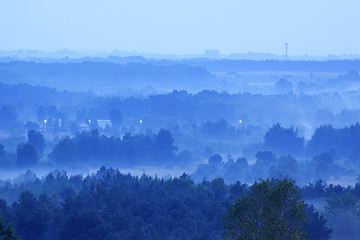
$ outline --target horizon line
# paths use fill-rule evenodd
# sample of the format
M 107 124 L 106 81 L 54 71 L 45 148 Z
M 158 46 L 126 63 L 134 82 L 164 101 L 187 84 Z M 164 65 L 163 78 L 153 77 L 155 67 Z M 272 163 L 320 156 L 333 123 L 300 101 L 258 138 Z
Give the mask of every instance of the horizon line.
M 56 59 L 69 58 L 74 59 L 87 58 L 94 58 L 121 57 L 142 57 L 148 59 L 181 59 L 204 58 L 212 59 L 249 60 L 286 60 L 287 56 L 287 61 L 296 60 L 356 60 L 360 59 L 360 54 L 351 54 L 347 53 L 337 54 L 316 55 L 304 54 L 297 54 L 297 55 L 289 53 L 286 56 L 286 53 L 281 54 L 266 52 L 257 52 L 253 51 L 243 52 L 222 53 L 216 49 L 210 49 L 206 50 L 201 53 L 189 53 L 185 54 L 179 53 L 155 53 L 121 50 L 117 49 L 109 50 L 75 50 L 65 48 L 57 50 L 48 50 L 26 49 L 20 49 L 4 50 L 0 49 L 0 58 L 9 57 L 25 59 L 28 58 L 36 58 L 40 59 L 49 58 Z

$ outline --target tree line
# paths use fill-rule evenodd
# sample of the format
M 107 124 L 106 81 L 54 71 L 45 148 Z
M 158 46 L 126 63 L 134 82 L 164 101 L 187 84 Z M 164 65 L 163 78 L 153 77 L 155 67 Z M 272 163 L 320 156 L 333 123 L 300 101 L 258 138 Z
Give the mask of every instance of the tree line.
M 0 200 L 0 210 L 3 219 L 14 227 L 16 232 L 23 240 L 60 239 L 204 239 L 224 239 L 231 229 L 225 226 L 226 221 L 230 220 L 237 202 L 245 201 L 249 197 L 256 197 L 261 202 L 273 205 L 278 201 L 279 204 L 285 204 L 283 200 L 271 200 L 271 193 L 282 192 L 285 198 L 294 201 L 295 207 L 303 216 L 299 215 L 293 230 L 299 231 L 310 239 L 330 239 L 331 230 L 327 227 L 325 218 L 312 207 L 303 203 L 300 196 L 302 189 L 295 185 L 294 180 L 284 179 L 274 179 L 262 180 L 250 186 L 239 182 L 228 185 L 220 178 L 209 181 L 204 180 L 200 183 L 194 183 L 188 175 L 184 174 L 182 176 L 165 180 L 144 175 L 139 177 L 124 174 L 114 169 L 107 169 L 103 167 L 94 174 L 86 176 L 77 175 L 69 176 L 64 172 L 55 171 L 40 179 L 29 173 L 20 179 L 14 179 L 12 183 L 1 182 L 0 192 L 7 200 Z M 338 203 L 328 202 L 330 212 L 337 209 Z M 266 187 L 260 196 L 256 186 L 263 186 L 265 182 Z M 273 217 L 270 213 L 260 217 L 265 220 Z M 251 214 L 251 212 L 242 212 L 235 209 L 238 214 Z M 352 190 L 348 189 L 345 193 L 352 194 Z M 288 208 L 284 205 L 284 212 Z

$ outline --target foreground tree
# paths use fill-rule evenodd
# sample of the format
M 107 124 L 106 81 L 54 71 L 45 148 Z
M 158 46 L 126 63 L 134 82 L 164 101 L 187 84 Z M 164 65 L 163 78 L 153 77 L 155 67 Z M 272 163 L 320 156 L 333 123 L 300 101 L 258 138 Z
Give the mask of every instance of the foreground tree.
M 225 219 L 226 239 L 308 239 L 304 226 L 307 219 L 305 205 L 301 199 L 298 187 L 295 185 L 295 181 L 291 179 L 286 178 L 284 179 L 273 179 L 261 180 L 253 184 L 249 193 L 245 195 L 236 202 Z
M 0 218 L 0 239 L 5 240 L 21 240 L 21 239 L 15 236 L 14 229 L 9 225 L 5 226 L 4 220 Z

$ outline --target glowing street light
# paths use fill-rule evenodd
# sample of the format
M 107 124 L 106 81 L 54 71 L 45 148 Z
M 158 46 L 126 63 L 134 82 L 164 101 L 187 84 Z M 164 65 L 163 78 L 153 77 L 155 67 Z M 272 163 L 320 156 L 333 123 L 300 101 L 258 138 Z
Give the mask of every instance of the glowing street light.
M 239 124 L 243 123 L 242 122 L 242 120 L 239 120 Z
M 140 122 L 141 125 L 143 121 L 142 120 L 138 121 Z
M 45 125 L 47 122 L 46 118 L 43 122 L 44 122 Z

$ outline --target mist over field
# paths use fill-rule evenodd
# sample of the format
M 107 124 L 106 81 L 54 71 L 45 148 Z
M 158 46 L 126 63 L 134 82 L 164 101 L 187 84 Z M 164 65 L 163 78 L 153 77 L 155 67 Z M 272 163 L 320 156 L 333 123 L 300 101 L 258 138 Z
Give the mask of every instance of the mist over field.
M 275 178 L 292 177 L 300 187 L 303 198 L 328 218 L 327 226 L 333 229 L 333 235 L 341 238 L 351 230 L 352 235 L 357 233 L 356 223 L 341 227 L 332 211 L 349 211 L 355 202 L 344 209 L 330 210 L 329 205 L 334 197 L 341 204 L 357 200 L 358 190 L 360 146 L 359 104 L 360 60 L 298 61 L 266 61 L 207 59 L 163 60 L 136 58 L 133 63 L 128 57 L 110 58 L 87 58 L 86 62 L 54 59 L 50 62 L 34 61 L 10 61 L 3 59 L 0 65 L 1 85 L 0 131 L 1 173 L 0 192 L 4 202 L 5 219 L 13 224 L 24 239 L 32 239 L 31 234 L 22 229 L 22 222 L 16 221 L 20 205 L 31 199 L 39 204 L 45 201 L 65 202 L 83 192 L 85 182 L 101 181 L 103 175 L 112 178 L 132 176 L 133 181 L 154 181 L 161 185 L 165 181 L 170 185 L 180 180 L 213 191 L 220 180 L 223 199 L 215 199 L 230 204 L 238 195 L 232 190 L 240 183 L 245 190 L 260 178 Z M 74 216 L 65 217 L 61 214 L 64 224 L 57 227 L 48 222 L 39 235 L 47 239 L 68 238 L 66 227 Z M 109 230 L 102 229 L 114 237 L 116 233 L 133 240 L 132 231 L 125 233 L 114 226 Z M 216 227 L 206 238 L 222 236 L 221 228 Z M 177 234 L 168 230 L 159 239 L 171 236 L 178 240 Z M 221 210 L 213 220 L 215 226 L 224 214 Z M 86 229 L 88 223 L 78 223 Z M 57 208 L 50 211 L 65 211 Z M 144 230 L 143 237 L 150 233 Z M 153 230 L 156 236 L 160 230 Z M 86 215 L 77 217 L 88 219 Z
M 0 28 L 2 32 L 0 42 L 0 238 L 29 240 L 196 239 L 200 240 L 243 239 L 359 239 L 360 233 L 360 57 L 358 19 L 359 2 L 352 0 L 345 3 L 324 0 L 293 2 L 283 0 L 227 1 L 137 1 L 131 2 L 107 1 L 103 3 L 86 0 L 53 2 L 39 0 L 29 1 L 0 2 Z

